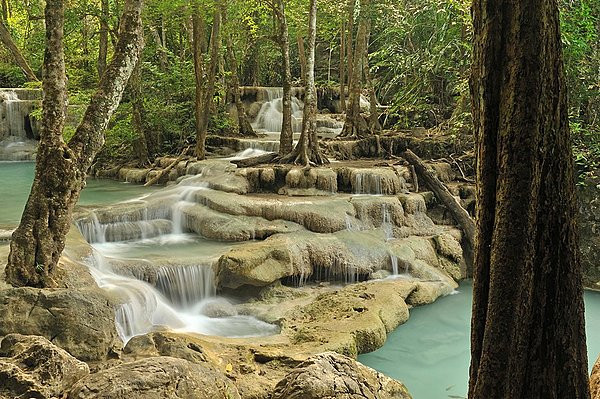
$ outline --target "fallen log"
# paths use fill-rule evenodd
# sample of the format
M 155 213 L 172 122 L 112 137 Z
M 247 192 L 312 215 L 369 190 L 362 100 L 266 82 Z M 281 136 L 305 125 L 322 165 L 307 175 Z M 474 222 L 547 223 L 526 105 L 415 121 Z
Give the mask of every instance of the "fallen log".
M 270 152 L 265 154 L 254 157 L 237 160 L 233 160 L 230 162 L 241 168 L 248 167 L 256 166 L 257 165 L 269 163 L 273 161 L 279 154 L 274 152 Z
M 472 249 L 475 247 L 476 226 L 474 221 L 463 207 L 457 201 L 447 188 L 423 162 L 420 158 L 408 148 L 401 156 L 414 167 L 422 182 L 430 188 L 435 195 L 450 212 L 456 221 L 461 227 Z
M 144 187 L 153 185 L 157 182 L 166 174 L 170 172 L 172 168 L 176 166 L 179 162 L 181 162 L 189 150 L 191 146 L 187 146 L 182 152 L 175 160 L 159 173 L 143 185 L 146 186 Z

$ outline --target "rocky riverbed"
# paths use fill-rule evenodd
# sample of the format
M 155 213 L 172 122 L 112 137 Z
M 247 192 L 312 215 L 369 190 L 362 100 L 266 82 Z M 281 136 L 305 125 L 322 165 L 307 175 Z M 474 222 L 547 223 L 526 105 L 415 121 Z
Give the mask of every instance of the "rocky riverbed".
M 0 336 L 4 336 L 0 364 L 12 394 L 51 397 L 59 391 L 71 398 L 110 397 L 291 398 L 295 397 L 400 398 L 410 397 L 403 385 L 354 362 L 357 355 L 382 347 L 388 333 L 408 319 L 411 307 L 425 305 L 453 291 L 466 269 L 461 233 L 439 209 L 430 192 L 415 192 L 408 167 L 391 163 L 374 168 L 375 161 L 352 161 L 333 163 L 330 167 L 306 170 L 288 166 L 237 167 L 226 160 L 183 161 L 173 169 L 171 185 L 140 199 L 103 207 L 79 208 L 60 267 L 62 287 L 50 290 L 1 286 L 0 299 Z M 40 375 L 41 362 L 23 367 L 22 356 L 60 364 L 49 375 Z M 117 175 L 128 179 L 141 172 L 119 169 Z M 433 164 L 441 176 L 450 173 L 447 164 Z M 0 246 L 0 259 L 6 259 L 8 245 Z M 320 383 L 312 384 L 316 372 Z M 37 356 L 38 349 L 49 356 Z M 340 380 L 346 388 L 339 390 Z

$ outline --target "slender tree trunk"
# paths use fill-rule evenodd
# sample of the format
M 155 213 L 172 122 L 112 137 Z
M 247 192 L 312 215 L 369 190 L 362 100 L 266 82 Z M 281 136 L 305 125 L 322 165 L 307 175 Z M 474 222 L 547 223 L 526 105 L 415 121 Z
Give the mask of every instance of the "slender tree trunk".
M 476 0 L 473 4 L 474 28 L 474 59 L 471 84 L 471 96 L 477 143 L 477 235 L 475 255 L 469 398 L 589 399 L 582 281 L 576 226 L 577 213 L 574 192 L 573 161 L 570 147 L 567 100 L 563 67 L 557 3 L 551 0 Z
M 168 66 L 167 51 L 165 45 L 161 36 L 158 31 L 158 27 L 151 27 L 150 29 L 157 47 L 159 60 L 159 64 L 162 71 L 166 71 Z
M 228 30 L 225 35 L 226 45 L 226 55 L 231 75 L 230 86 L 236 108 L 238 119 L 238 126 L 239 134 L 246 136 L 256 136 L 256 135 L 248 118 L 241 99 L 240 83 L 239 80 L 237 59 L 235 55 L 232 37 L 230 32 Z M 227 6 L 225 1 L 221 2 L 222 16 L 222 24 L 227 25 Z
M 42 133 L 38 151 L 34 183 L 19 226 L 13 234 L 8 262 L 5 270 L 7 282 L 17 286 L 53 287 L 57 285 L 55 269 L 65 245 L 65 239 L 70 227 L 73 209 L 85 184 L 87 173 L 97 153 L 104 143 L 103 133 L 113 112 L 117 107 L 143 45 L 141 14 L 142 0 L 126 0 L 120 28 L 119 40 L 112 61 L 107 68 L 76 132 L 67 146 L 62 137 L 67 102 L 63 39 L 64 15 L 64 0 L 47 0 L 45 9 L 46 45 L 44 64 Z
M 345 77 L 346 69 L 345 56 L 346 48 L 345 39 L 346 35 L 345 30 L 346 30 L 346 26 L 344 21 L 342 21 L 342 26 L 340 32 L 340 55 L 339 66 L 340 96 L 340 103 L 341 111 L 344 112 L 346 111 L 346 105 L 345 82 Z
M 283 95 L 282 104 L 283 119 L 280 137 L 280 145 L 279 154 L 282 156 L 292 152 L 293 142 L 292 111 L 292 96 L 291 91 L 292 87 L 291 78 L 291 68 L 289 46 L 289 33 L 285 8 L 284 0 L 278 0 L 278 7 L 275 11 L 277 18 L 279 30 L 279 43 L 282 54 Z
M 203 106 L 205 87 L 205 66 L 203 61 L 205 44 L 205 25 L 204 18 L 200 15 L 198 10 L 196 10 L 192 17 L 193 39 L 193 48 L 195 80 L 195 126 L 197 139 L 201 137 L 202 133 L 203 119 L 203 114 L 204 106 Z
M 363 70 L 362 65 L 367 48 L 367 38 L 370 16 L 369 14 L 370 0 L 361 0 L 361 3 L 356 43 L 352 57 L 352 62 L 348 62 L 348 67 L 351 78 L 349 83 L 350 93 L 349 104 L 346 111 L 346 117 L 343 129 L 341 135 L 343 137 L 360 137 L 368 133 L 368 126 L 365 120 L 361 114 L 360 102 L 362 90 L 362 80 Z
M 128 87 L 131 96 L 132 114 L 132 123 L 133 129 L 136 134 L 135 146 L 135 150 L 140 167 L 150 163 L 150 144 L 147 139 L 145 131 L 143 119 L 144 111 L 141 84 L 141 55 L 133 71 L 129 80 Z
M 221 15 L 219 7 L 217 7 L 214 14 L 210 45 L 210 63 L 206 79 L 206 88 L 202 102 L 203 108 L 201 118 L 201 124 L 197 131 L 196 156 L 200 159 L 206 158 L 206 149 L 205 144 L 213 100 L 218 69 L 219 67 L 219 55 L 221 39 L 220 37 L 221 25 Z
M 109 25 L 108 23 L 110 10 L 109 7 L 109 0 L 101 0 L 101 14 L 100 19 L 99 42 L 99 48 L 97 66 L 98 75 L 100 79 L 106 68 L 107 62 L 108 47 L 109 37 Z
M 346 53 L 347 62 L 346 66 L 348 80 L 347 85 L 349 91 L 352 86 L 353 68 L 354 40 L 354 18 L 355 6 L 356 0 L 348 0 L 348 32 L 346 36 Z
M 7 21 L 9 16 L 9 12 L 8 1 L 6 0 L 2 0 L 1 7 L 2 5 L 2 15 L 3 21 Z
M 311 164 L 320 165 L 328 163 L 327 158 L 321 154 L 318 141 L 316 117 L 317 109 L 317 96 L 314 71 L 315 66 L 316 29 L 317 13 L 317 0 L 310 0 L 309 17 L 307 66 L 305 79 L 306 83 L 305 90 L 305 97 L 303 129 L 299 141 L 293 151 L 281 159 L 281 162 L 290 162 L 300 164 L 307 166 Z
M 367 89 L 369 94 L 369 98 L 370 110 L 368 122 L 368 129 L 373 134 L 377 134 L 382 131 L 382 127 L 379 121 L 379 116 L 377 106 L 377 98 L 373 81 L 369 65 L 369 46 L 370 30 L 371 24 L 369 20 L 366 38 L 366 43 L 364 56 L 362 65 L 363 67 L 363 72 Z
M 31 81 L 38 81 L 38 79 L 21 52 L 17 46 L 14 42 L 10 33 L 4 21 L 0 21 L 0 39 L 4 45 L 10 52 L 14 59 L 16 63 L 23 72 L 26 77 Z
M 299 60 L 301 71 L 301 81 L 303 86 L 306 86 L 306 80 L 305 80 L 307 72 L 307 66 L 306 53 L 305 49 L 304 40 L 300 33 L 298 33 L 297 36 L 297 40 Z

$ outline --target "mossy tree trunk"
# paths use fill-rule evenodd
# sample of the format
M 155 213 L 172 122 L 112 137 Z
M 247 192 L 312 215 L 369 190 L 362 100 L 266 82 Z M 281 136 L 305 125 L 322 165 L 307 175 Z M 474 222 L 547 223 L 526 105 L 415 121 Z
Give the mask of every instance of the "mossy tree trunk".
M 201 105 L 201 112 L 199 124 L 197 119 L 196 134 L 196 156 L 200 159 L 206 158 L 206 148 L 205 144 L 211 112 L 214 103 L 213 99 L 215 91 L 216 81 L 219 68 L 219 54 L 221 46 L 221 9 L 217 6 L 214 13 L 212 29 L 210 41 L 210 63 L 206 71 L 206 85 L 203 94 L 202 103 L 197 105 Z
M 85 185 L 87 173 L 104 141 L 103 133 L 119 102 L 143 46 L 141 13 L 143 1 L 139 0 L 126 0 L 121 22 L 119 38 L 112 61 L 105 71 L 97 89 L 92 97 L 81 122 L 69 143 L 65 143 L 62 136 L 65 119 L 67 99 L 63 40 L 64 14 L 64 0 L 47 0 L 45 11 L 46 35 L 46 49 L 44 58 L 43 103 L 42 133 L 38 151 L 34 181 L 20 224 L 13 234 L 10 246 L 10 253 L 5 272 L 7 281 L 16 286 L 52 287 L 57 285 L 56 267 L 65 245 L 65 239 L 72 221 L 72 211 Z
M 291 93 L 292 85 L 289 38 L 289 32 L 287 20 L 285 12 L 285 7 L 284 0 L 277 0 L 277 6 L 273 8 L 277 21 L 279 35 L 278 40 L 282 55 L 282 64 L 283 90 L 282 107 L 283 119 L 280 137 L 280 148 L 279 152 L 282 156 L 289 153 L 292 149 L 293 145 L 292 110 L 292 97 Z
M 241 99 L 240 86 L 240 82 L 238 72 L 238 64 L 234 49 L 233 41 L 230 30 L 227 30 L 225 35 L 226 53 L 227 62 L 231 75 L 229 84 L 234 103 L 236 107 L 238 123 L 238 134 L 245 136 L 256 136 L 256 135 L 249 120 Z M 227 25 L 227 5 L 226 1 L 222 1 L 221 5 L 223 25 Z
M 361 113 L 360 101 L 362 92 L 362 82 L 363 70 L 362 65 L 367 48 L 367 37 L 369 26 L 370 15 L 369 14 L 370 0 L 361 0 L 357 36 L 351 61 L 348 62 L 349 80 L 349 104 L 347 105 L 345 122 L 340 137 L 363 137 L 370 132 L 367 123 Z
M 107 59 L 109 39 L 109 17 L 110 13 L 109 2 L 108 0 L 101 0 L 101 12 L 99 20 L 100 27 L 99 32 L 99 45 L 97 65 L 98 77 L 100 79 L 106 68 L 107 63 Z
M 280 160 L 284 163 L 290 162 L 307 166 L 312 165 L 321 165 L 329 162 L 327 158 L 321 153 L 318 142 L 316 116 L 317 112 L 317 96 L 314 71 L 315 67 L 316 26 L 317 16 L 317 0 L 310 0 L 309 11 L 308 50 L 308 54 L 306 62 L 305 91 L 305 101 L 303 117 L 303 129 L 299 141 L 293 151 Z
M 589 399 L 582 279 L 578 248 L 572 153 L 570 147 L 567 101 L 561 49 L 557 3 L 552 0 L 476 0 L 473 4 L 474 28 L 474 59 L 471 84 L 472 104 L 477 140 L 477 238 L 475 251 L 469 399 L 503 398 Z
M 22 71 L 29 81 L 39 81 L 29 64 L 16 44 L 13 39 L 8 29 L 5 20 L 0 22 L 0 40 L 9 51 L 13 57 L 16 63 Z

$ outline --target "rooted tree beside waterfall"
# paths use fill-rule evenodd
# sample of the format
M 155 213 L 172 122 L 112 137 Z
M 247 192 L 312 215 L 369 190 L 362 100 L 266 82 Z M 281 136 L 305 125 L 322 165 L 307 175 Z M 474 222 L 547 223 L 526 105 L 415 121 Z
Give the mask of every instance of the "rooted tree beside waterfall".
M 13 234 L 11 242 L 11 250 L 6 270 L 7 281 L 17 286 L 51 287 L 55 285 L 54 272 L 65 245 L 65 239 L 70 227 L 72 211 L 84 186 L 88 170 L 104 142 L 103 132 L 119 102 L 128 80 L 134 68 L 143 45 L 141 17 L 142 0 L 131 0 L 126 2 L 121 21 L 121 28 L 113 59 L 103 75 L 96 93 L 92 98 L 81 123 L 67 145 L 62 137 L 67 103 L 65 64 L 63 48 L 64 28 L 64 4 L 62 0 L 47 1 L 46 9 L 47 43 L 44 65 L 44 77 L 43 122 L 34 183 L 20 224 Z

